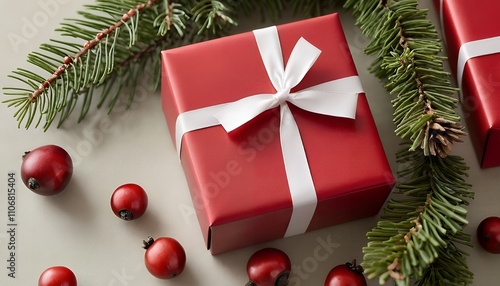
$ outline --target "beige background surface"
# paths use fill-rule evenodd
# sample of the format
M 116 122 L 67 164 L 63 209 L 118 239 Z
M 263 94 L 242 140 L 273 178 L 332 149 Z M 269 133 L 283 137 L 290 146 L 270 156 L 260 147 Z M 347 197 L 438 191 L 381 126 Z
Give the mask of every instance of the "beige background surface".
M 5 104 L 0 104 L 0 184 L 4 185 L 0 202 L 0 285 L 36 285 L 39 274 L 51 265 L 66 265 L 75 271 L 80 285 L 244 285 L 247 281 L 245 269 L 246 261 L 254 251 L 267 246 L 280 248 L 288 253 L 295 267 L 290 285 L 322 285 L 329 270 L 335 265 L 362 257 L 361 249 L 366 243 L 365 233 L 373 227 L 378 219 L 374 217 L 340 225 L 297 236 L 250 247 L 213 257 L 205 248 L 183 174 L 167 131 L 160 105 L 159 93 L 151 93 L 145 86 L 130 111 L 124 112 L 124 102 L 119 102 L 114 112 L 109 116 L 102 110 L 93 110 L 82 124 L 76 124 L 76 117 L 71 117 L 61 129 L 53 128 L 44 133 L 41 129 L 19 130 L 12 116 L 14 109 L 7 109 Z M 92 0 L 77 1 L 61 0 L 18 0 L 4 3 L 0 26 L 1 44 L 0 86 L 5 86 L 13 82 L 5 76 L 18 67 L 28 67 L 25 56 L 50 38 L 58 35 L 54 30 L 64 18 L 70 17 L 85 4 L 92 4 Z M 74 175 L 67 191 L 53 197 L 41 197 L 29 192 L 20 182 L 19 169 L 23 152 L 44 144 L 58 144 L 70 152 L 74 161 Z M 377 79 L 366 71 L 372 59 L 363 54 L 362 49 L 367 43 L 350 14 L 340 11 L 345 32 L 361 77 L 388 157 L 394 172 L 398 169 L 393 156 L 399 142 L 393 131 L 391 99 Z M 480 170 L 468 138 L 464 143 L 456 146 L 455 153 L 464 157 L 471 167 L 469 180 L 477 194 L 469 207 L 469 232 L 473 232 L 480 221 L 487 216 L 500 215 L 500 197 L 497 180 L 500 175 L 500 168 Z M 159 280 L 150 275 L 144 267 L 142 241 L 148 236 L 173 236 L 184 245 L 188 260 L 185 272 L 178 278 L 168 281 Z M 117 186 L 127 182 L 134 182 L 143 186 L 149 194 L 150 204 L 145 216 L 134 222 L 122 222 L 112 214 L 109 204 L 110 195 Z M 6 185 L 8 172 L 17 172 L 16 220 L 17 226 L 16 279 L 7 277 L 8 238 Z M 477 247 L 470 249 L 470 268 L 476 274 L 475 285 L 493 285 L 497 283 L 500 256 L 491 255 Z M 265 25 L 256 19 L 242 19 L 237 31 L 245 31 Z M 430 0 L 421 1 L 421 7 L 430 7 L 430 18 L 438 24 L 435 11 Z M 22 43 L 15 44 L 8 39 L 17 36 L 22 39 Z M 30 32 L 26 29 L 28 22 L 34 24 Z M 286 18 L 279 22 L 288 22 L 293 18 Z M 370 285 L 377 285 L 376 281 L 369 281 Z

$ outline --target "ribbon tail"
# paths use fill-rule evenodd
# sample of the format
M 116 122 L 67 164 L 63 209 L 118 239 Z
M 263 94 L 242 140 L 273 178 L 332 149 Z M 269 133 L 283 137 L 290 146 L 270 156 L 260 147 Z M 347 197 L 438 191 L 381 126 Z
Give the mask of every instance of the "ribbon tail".
M 326 92 L 325 92 L 311 90 L 300 92 L 300 96 L 294 99 L 288 101 L 302 109 L 311 112 L 330 116 L 354 119 L 356 114 L 358 95 L 357 93 Z
M 291 103 L 302 109 L 315 113 L 331 116 L 354 119 L 356 114 L 358 94 L 363 92 L 363 88 L 360 80 L 358 76 L 353 76 L 324 83 L 293 93 L 288 100 Z
M 276 25 L 267 28 L 259 29 L 253 31 L 258 48 L 265 68 L 268 75 L 269 79 L 276 90 L 280 90 L 281 86 L 285 68 L 284 67 L 281 45 Z
M 176 120 L 175 135 L 176 136 L 175 141 L 178 157 L 180 159 L 182 140 L 184 134 L 188 132 L 209 127 L 219 125 L 219 121 L 213 116 L 228 104 L 220 104 L 216 105 L 198 109 L 184 112 L 179 115 Z
M 249 96 L 228 104 L 217 112 L 214 115 L 218 122 L 218 123 L 222 125 L 226 132 L 230 132 L 241 126 L 263 112 L 276 106 L 272 94 L 259 94 L 257 95 Z
M 281 113 L 280 137 L 285 170 L 288 181 L 293 207 L 291 218 L 284 237 L 286 237 L 306 232 L 316 209 L 317 201 L 317 197 L 311 173 L 298 127 L 287 104 L 285 103 L 281 105 L 280 115 Z

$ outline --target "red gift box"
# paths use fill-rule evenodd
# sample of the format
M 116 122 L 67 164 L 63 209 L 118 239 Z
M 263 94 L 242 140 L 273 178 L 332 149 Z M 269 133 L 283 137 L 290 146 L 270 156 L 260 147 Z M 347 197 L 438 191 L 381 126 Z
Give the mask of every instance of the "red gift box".
M 456 77 L 458 85 L 461 89 L 461 104 L 469 134 L 482 169 L 500 165 L 500 115 L 500 23 L 498 19 L 499 2 L 494 0 L 464 1 L 444 0 L 434 0 L 438 9 L 449 58 L 450 66 Z
M 236 130 L 228 133 L 220 124 L 184 133 L 180 147 L 180 157 L 205 242 L 213 255 L 219 253 L 284 237 L 288 233 L 292 215 L 300 212 L 291 193 L 291 176 L 285 166 L 295 168 L 294 163 L 285 163 L 282 146 L 289 144 L 287 139 L 280 140 L 280 119 L 283 109 L 276 107 L 263 112 Z M 361 92 L 356 99 L 355 119 L 308 112 L 290 103 L 279 103 L 290 110 L 298 128 L 314 187 L 313 194 L 317 200 L 304 231 L 309 231 L 377 214 L 395 183 L 365 96 Z M 163 71 L 162 76 L 162 105 L 172 139 L 178 145 L 179 118 L 192 112 L 237 101 L 255 94 L 277 94 L 264 65 L 254 33 L 249 32 L 168 50 L 162 52 Z M 284 63 L 288 61 L 294 47 L 301 37 L 322 52 L 297 86 L 290 90 L 290 94 L 332 81 L 355 77 L 357 73 L 337 15 L 334 14 L 278 26 L 277 30 Z M 305 55 L 294 58 L 301 60 L 311 56 Z M 205 120 L 214 120 L 209 115 Z M 308 176 L 299 173 L 298 177 Z M 341 92 L 341 96 L 350 96 Z

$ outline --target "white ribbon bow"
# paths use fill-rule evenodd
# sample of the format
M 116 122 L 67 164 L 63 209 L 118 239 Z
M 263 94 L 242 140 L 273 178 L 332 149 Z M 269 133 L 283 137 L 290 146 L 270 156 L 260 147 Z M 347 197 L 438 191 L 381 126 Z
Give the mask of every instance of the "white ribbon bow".
M 314 214 L 317 203 L 317 196 L 299 130 L 287 103 L 292 103 L 298 107 L 311 112 L 332 116 L 355 119 L 357 100 L 357 94 L 363 92 L 359 77 L 353 76 L 324 83 L 292 93 L 290 92 L 303 78 L 322 52 L 304 39 L 299 39 L 290 56 L 286 68 L 284 68 L 282 52 L 277 30 L 275 26 L 253 31 L 265 67 L 270 80 L 276 90 L 275 94 L 262 94 L 252 95 L 230 103 L 212 106 L 182 113 L 177 119 L 176 126 L 176 137 L 177 148 L 179 153 L 183 134 L 190 131 L 221 124 L 227 132 L 231 132 L 266 110 L 280 106 L 280 138 L 283 158 L 293 206 L 292 215 L 285 236 L 289 236 L 305 232 Z

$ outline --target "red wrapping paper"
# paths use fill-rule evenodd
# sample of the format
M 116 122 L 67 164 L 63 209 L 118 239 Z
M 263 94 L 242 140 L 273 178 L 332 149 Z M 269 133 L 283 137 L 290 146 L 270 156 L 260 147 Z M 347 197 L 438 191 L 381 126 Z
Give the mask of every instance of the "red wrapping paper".
M 468 60 L 464 69 L 461 94 L 461 105 L 469 134 L 475 150 L 481 168 L 500 166 L 500 117 L 500 54 L 496 53 L 473 58 Z M 500 2 L 493 0 L 463 1 L 448 0 L 434 0 L 435 4 L 439 12 L 446 44 L 451 70 L 457 75 L 457 62 L 460 48 L 463 44 L 473 41 L 500 36 L 500 21 L 498 21 L 498 12 L 500 8 Z
M 292 204 L 284 167 L 279 137 L 279 107 L 261 114 L 242 127 L 228 134 L 220 125 L 185 133 L 182 143 L 181 160 L 196 212 L 205 241 L 212 254 L 216 254 L 259 243 L 282 238 L 288 225 L 292 210 Z M 289 104 L 300 131 L 317 194 L 318 204 L 307 231 L 313 230 L 377 214 L 387 197 L 395 182 L 381 143 L 365 95 L 359 94 L 356 120 L 326 116 L 307 112 Z M 162 76 L 162 105 L 171 136 L 175 143 L 175 124 L 177 116 L 183 112 L 233 101 L 259 93 L 273 93 L 274 89 L 263 66 L 254 35 L 249 32 L 169 50 L 162 52 L 163 71 Z M 302 37 L 323 51 L 317 61 L 302 81 L 295 89 L 299 90 L 325 82 L 357 74 L 337 14 L 330 15 L 278 26 L 278 30 L 285 63 L 298 39 Z

